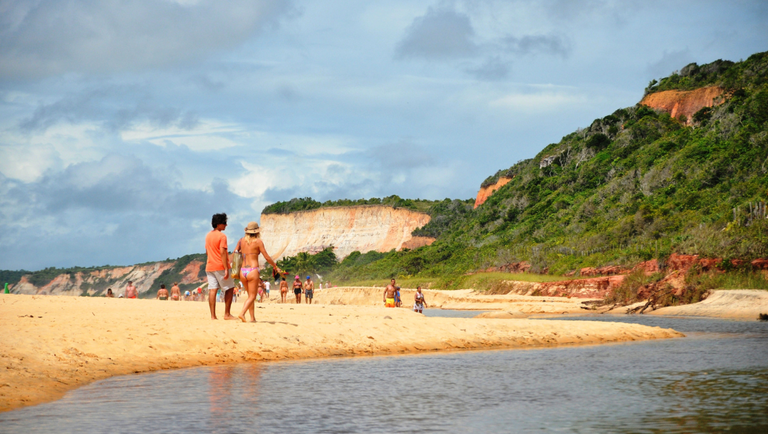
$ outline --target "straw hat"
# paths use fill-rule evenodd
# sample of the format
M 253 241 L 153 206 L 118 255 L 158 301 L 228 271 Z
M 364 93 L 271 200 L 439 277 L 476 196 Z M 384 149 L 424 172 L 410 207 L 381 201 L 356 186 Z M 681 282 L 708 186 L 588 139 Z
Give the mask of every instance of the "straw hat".
M 245 229 L 245 233 L 248 234 L 256 234 L 260 232 L 260 230 L 259 226 L 257 222 L 250 222 Z

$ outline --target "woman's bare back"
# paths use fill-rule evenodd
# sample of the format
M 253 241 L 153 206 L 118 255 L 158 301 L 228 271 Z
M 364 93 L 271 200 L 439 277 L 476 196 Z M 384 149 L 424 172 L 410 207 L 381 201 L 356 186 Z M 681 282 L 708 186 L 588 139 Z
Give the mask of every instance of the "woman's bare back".
M 260 239 L 252 239 L 249 244 L 244 237 L 238 243 L 235 251 L 240 251 L 243 255 L 243 267 L 250 268 L 259 268 L 259 255 L 264 253 L 265 251 L 263 243 Z

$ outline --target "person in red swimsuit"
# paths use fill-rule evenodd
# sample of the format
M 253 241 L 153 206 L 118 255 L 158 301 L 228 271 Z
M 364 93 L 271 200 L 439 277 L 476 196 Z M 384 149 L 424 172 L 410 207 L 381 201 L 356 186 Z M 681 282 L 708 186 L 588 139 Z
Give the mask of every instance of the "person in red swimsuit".
M 125 290 L 125 298 L 134 299 L 136 299 L 138 295 L 137 288 L 133 285 L 132 281 L 128 281 L 128 284 Z

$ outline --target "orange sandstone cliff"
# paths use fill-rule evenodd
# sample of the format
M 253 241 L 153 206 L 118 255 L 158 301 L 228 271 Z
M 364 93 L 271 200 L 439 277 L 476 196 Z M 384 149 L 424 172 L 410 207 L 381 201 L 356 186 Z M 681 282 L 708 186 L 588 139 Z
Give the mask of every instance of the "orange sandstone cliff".
M 262 238 L 269 253 L 275 259 L 288 256 L 294 256 L 300 252 L 314 253 L 332 245 L 339 260 L 354 251 L 367 252 L 373 250 L 383 252 L 405 248 L 413 249 L 434 242 L 433 238 L 411 236 L 412 231 L 425 225 L 430 221 L 430 215 L 405 209 L 379 205 L 366 205 L 346 207 L 330 207 L 284 214 L 263 214 L 261 218 Z
M 504 177 L 500 177 L 496 183 L 486 187 L 481 187 L 477 195 L 476 200 L 474 206 L 475 209 L 481 205 L 497 190 L 511 181 L 512 178 Z
M 686 124 L 691 125 L 693 115 L 704 107 L 713 107 L 720 104 L 725 101 L 723 89 L 717 86 L 711 86 L 688 91 L 671 90 L 658 92 L 647 95 L 640 101 L 639 105 L 645 105 L 654 109 L 664 111 L 670 114 L 673 118 L 677 118 L 682 115 L 686 117 Z

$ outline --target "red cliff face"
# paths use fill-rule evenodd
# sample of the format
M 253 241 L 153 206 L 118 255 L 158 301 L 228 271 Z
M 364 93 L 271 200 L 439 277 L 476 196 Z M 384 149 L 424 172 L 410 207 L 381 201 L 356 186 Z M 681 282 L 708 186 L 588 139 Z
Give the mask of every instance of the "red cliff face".
M 681 91 L 673 90 L 657 92 L 647 95 L 640 101 L 639 105 L 645 105 L 654 109 L 668 112 L 674 119 L 683 114 L 686 118 L 686 124 L 692 125 L 692 116 L 701 109 L 705 107 L 713 107 L 720 104 L 725 101 L 723 88 L 715 86 L 711 86 L 688 91 Z
M 481 205 L 497 190 L 511 181 L 512 178 L 505 177 L 501 177 L 496 183 L 486 187 L 481 187 L 477 195 L 476 200 L 474 207 L 475 209 Z

